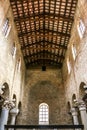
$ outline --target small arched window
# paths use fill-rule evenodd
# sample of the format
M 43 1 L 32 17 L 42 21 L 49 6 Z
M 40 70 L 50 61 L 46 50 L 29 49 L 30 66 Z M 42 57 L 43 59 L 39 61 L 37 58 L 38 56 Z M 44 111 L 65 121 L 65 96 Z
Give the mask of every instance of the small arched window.
M 49 124 L 49 106 L 45 103 L 41 103 L 39 106 L 39 124 L 43 124 L 44 125 Z
M 16 49 L 17 51 L 16 47 L 15 42 L 12 44 L 11 53 L 13 57 L 14 59 L 16 55 Z
M 21 57 L 20 57 L 17 62 L 17 70 L 20 71 L 21 65 Z
M 72 44 L 72 52 L 74 60 L 75 60 L 76 56 L 76 48 L 74 44 Z
M 67 64 L 68 70 L 68 74 L 70 74 L 71 70 L 71 64 L 69 58 L 67 58 Z
M 6 19 L 3 26 L 2 31 L 5 37 L 7 37 L 9 34 L 11 27 L 10 22 L 8 18 L 6 18 Z
M 85 30 L 85 26 L 82 20 L 80 19 L 78 22 L 78 23 L 77 27 L 80 38 L 82 38 L 84 34 Z

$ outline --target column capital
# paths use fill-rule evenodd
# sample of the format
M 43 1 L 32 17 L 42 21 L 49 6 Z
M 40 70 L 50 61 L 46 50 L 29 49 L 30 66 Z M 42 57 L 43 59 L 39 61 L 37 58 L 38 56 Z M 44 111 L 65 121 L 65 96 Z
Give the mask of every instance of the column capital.
M 78 105 L 79 110 L 82 111 L 86 110 L 86 105 L 84 101 L 80 101 Z
M 15 103 L 14 102 L 9 100 L 10 99 L 6 99 L 3 104 L 2 107 L 10 110 L 10 109 L 15 107 Z
M 77 100 L 79 101 L 75 100 L 74 102 L 74 106 L 79 108 L 79 110 L 84 110 L 82 111 L 86 110 L 86 105 L 84 101 L 82 100 Z
M 15 107 L 16 108 L 14 108 L 10 110 L 10 114 L 15 116 L 19 113 L 19 109 Z

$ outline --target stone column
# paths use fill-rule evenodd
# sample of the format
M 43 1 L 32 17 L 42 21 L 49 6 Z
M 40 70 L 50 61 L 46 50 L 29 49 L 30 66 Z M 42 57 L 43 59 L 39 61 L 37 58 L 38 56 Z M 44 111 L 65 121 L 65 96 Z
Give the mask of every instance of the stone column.
M 73 121 L 74 125 L 79 125 L 78 116 L 78 114 L 75 108 L 73 107 L 71 110 L 72 118 L 73 116 Z
M 0 130 L 4 130 L 4 125 L 6 125 L 8 120 L 9 110 L 8 108 L 4 107 L 2 109 L 1 115 L 0 126 Z
M 79 109 L 81 116 L 82 123 L 84 126 L 84 130 L 87 130 L 87 119 L 86 106 L 84 102 L 82 101 L 81 101 L 78 106 L 79 108 Z
M 15 125 L 15 123 L 16 117 L 19 111 L 19 109 L 15 108 L 14 108 L 10 110 L 11 120 L 11 125 Z
M 4 103 L 2 107 L 1 117 L 0 126 L 0 130 L 4 130 L 4 125 L 6 125 L 8 120 L 9 112 L 9 110 L 15 106 L 15 104 L 13 102 L 8 100 L 7 98 L 4 102 Z

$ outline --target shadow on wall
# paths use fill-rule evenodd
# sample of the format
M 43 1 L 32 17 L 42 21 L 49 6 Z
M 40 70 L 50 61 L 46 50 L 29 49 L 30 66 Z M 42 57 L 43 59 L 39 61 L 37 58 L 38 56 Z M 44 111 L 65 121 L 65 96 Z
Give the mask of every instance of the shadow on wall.
M 18 106 L 19 112 L 16 118 L 16 120 L 15 124 L 22 124 L 21 122 L 22 110 L 21 109 L 22 105 L 21 101 L 19 101 Z M 20 123 L 19 122 L 20 119 Z
M 69 124 L 73 124 L 73 121 L 71 113 L 71 105 L 69 101 L 68 100 L 67 107 L 67 116 L 68 122 Z

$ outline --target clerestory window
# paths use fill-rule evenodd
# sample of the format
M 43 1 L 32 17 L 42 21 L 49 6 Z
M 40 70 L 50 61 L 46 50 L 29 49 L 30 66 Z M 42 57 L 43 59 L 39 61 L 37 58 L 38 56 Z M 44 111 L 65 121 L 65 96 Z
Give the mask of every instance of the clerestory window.
M 17 70 L 20 71 L 21 65 L 21 57 L 20 57 L 17 62 Z
M 2 30 L 3 33 L 5 37 L 7 37 L 10 31 L 11 27 L 10 23 L 8 18 L 7 18 L 4 23 Z
M 72 44 L 72 52 L 73 58 L 75 61 L 76 55 L 76 48 L 74 44 Z
M 67 62 L 68 74 L 70 74 L 71 70 L 71 64 L 69 58 L 67 58 Z
M 13 57 L 14 59 L 16 54 L 16 49 L 15 42 L 12 44 L 11 53 Z
M 82 38 L 84 34 L 85 30 L 85 26 L 82 20 L 80 18 L 79 24 L 77 26 L 78 31 L 80 38 Z

